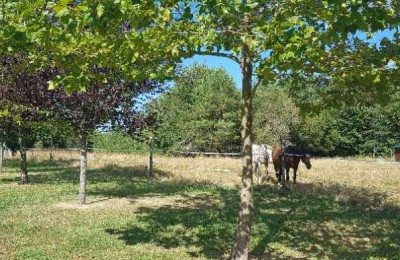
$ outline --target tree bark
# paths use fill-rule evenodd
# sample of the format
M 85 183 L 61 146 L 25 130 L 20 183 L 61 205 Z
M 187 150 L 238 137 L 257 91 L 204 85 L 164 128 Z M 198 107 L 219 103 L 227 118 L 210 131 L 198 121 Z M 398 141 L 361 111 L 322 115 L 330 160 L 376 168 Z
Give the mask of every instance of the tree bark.
M 50 153 L 49 158 L 51 162 L 52 162 L 54 158 L 53 159 L 53 154 L 54 148 L 53 139 L 51 139 L 50 142 Z
M 4 144 L 2 143 L 0 143 L 0 174 L 2 174 L 3 163 L 4 155 Z
M 152 137 L 150 138 L 150 142 L 149 147 L 150 147 L 149 164 L 149 178 L 153 178 L 154 177 L 153 160 L 153 156 L 154 142 L 154 138 Z
M 236 239 L 232 254 L 232 259 L 241 259 L 239 260 L 249 259 L 250 247 L 251 223 L 253 208 L 253 183 L 252 160 L 252 151 L 251 147 L 252 143 L 252 138 L 251 134 L 252 122 L 252 61 L 249 49 L 247 45 L 243 45 L 241 61 L 242 81 L 242 100 L 241 123 L 242 155 L 242 185 L 240 195 L 240 206 L 237 226 L 236 229 Z
M 28 179 L 27 162 L 27 157 L 25 143 L 23 138 L 19 136 L 18 140 L 19 144 L 20 160 L 20 164 L 21 180 L 20 184 L 26 184 L 28 183 Z
M 80 173 L 79 194 L 79 203 L 82 205 L 86 203 L 86 196 L 87 176 L 87 135 L 83 134 L 80 134 L 79 138 L 80 138 L 80 166 Z

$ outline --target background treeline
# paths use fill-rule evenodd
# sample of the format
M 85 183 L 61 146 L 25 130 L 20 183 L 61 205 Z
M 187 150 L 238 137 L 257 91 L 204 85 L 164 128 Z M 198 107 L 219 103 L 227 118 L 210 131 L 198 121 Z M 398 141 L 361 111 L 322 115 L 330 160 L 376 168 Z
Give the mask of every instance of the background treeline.
M 364 155 L 389 156 L 393 153 L 393 146 L 400 142 L 400 94 L 394 93 L 389 99 L 379 103 L 372 98 L 363 98 L 357 101 L 352 97 L 343 96 L 342 100 L 331 100 L 329 94 L 319 90 L 320 86 L 309 85 L 294 88 L 292 83 L 283 81 L 278 83 L 260 86 L 255 96 L 253 113 L 254 123 L 254 142 L 275 145 L 282 143 L 286 144 L 291 143 L 306 149 L 316 155 L 329 156 L 339 155 L 344 156 Z M 240 106 L 240 91 L 235 88 L 233 80 L 223 69 L 213 69 L 197 65 L 184 71 L 182 76 L 171 89 L 149 104 L 146 110 L 153 123 L 149 125 L 147 130 L 155 135 L 157 148 L 167 151 L 196 151 L 225 152 L 240 151 L 240 124 L 239 120 Z
M 313 86 L 310 82 L 307 86 L 293 88 L 293 83 L 284 81 L 273 84 L 261 85 L 258 89 L 254 100 L 253 125 L 254 142 L 274 145 L 291 143 L 301 147 L 316 155 L 327 156 L 348 156 L 363 155 L 390 156 L 393 152 L 393 147 L 400 142 L 400 93 L 395 93 L 382 103 L 368 98 L 355 102 L 340 102 L 348 100 L 344 95 L 343 100 L 329 100 L 329 95 L 323 92 L 316 92 L 321 87 Z M 233 80 L 224 69 L 214 69 L 199 65 L 184 69 L 181 76 L 173 86 L 143 107 L 139 113 L 144 119 L 138 131 L 132 132 L 120 126 L 115 130 L 104 132 L 98 130 L 91 133 L 88 146 L 98 149 L 121 151 L 142 151 L 148 149 L 149 137 L 154 137 L 155 149 L 167 152 L 187 151 L 210 152 L 240 152 L 240 91 L 236 88 Z M 32 127 L 28 147 L 45 148 L 55 147 L 60 148 L 77 147 L 79 143 L 71 128 L 60 120 L 37 124 Z M 8 135 L 1 138 L 11 147 L 16 146 L 15 137 Z

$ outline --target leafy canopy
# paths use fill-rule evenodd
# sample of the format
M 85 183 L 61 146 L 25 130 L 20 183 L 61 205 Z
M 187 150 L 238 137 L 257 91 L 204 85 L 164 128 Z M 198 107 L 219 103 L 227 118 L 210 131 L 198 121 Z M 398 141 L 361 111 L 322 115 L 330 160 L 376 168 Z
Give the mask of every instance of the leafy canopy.
M 191 151 L 217 152 L 238 151 L 240 142 L 239 133 L 239 117 L 240 97 L 239 92 L 234 86 L 233 80 L 224 69 L 213 69 L 199 65 L 196 65 L 185 70 L 172 89 L 158 98 L 150 107 L 150 112 L 155 118 L 157 143 L 164 149 L 185 149 Z
M 94 0 L 80 1 L 68 0 L 56 1 L 4 0 L 2 4 L 0 19 L 0 54 L 21 52 L 29 53 L 29 63 L 33 69 L 39 70 L 50 67 L 61 69 L 63 73 L 57 75 L 48 83 L 51 89 L 61 85 L 68 91 L 86 89 L 92 80 L 107 82 L 107 79 L 95 72 L 94 68 L 105 68 L 119 72 L 118 75 L 133 81 L 141 81 L 147 79 L 163 79 L 171 76 L 174 71 L 174 65 L 179 59 L 178 54 L 166 43 L 170 41 L 171 35 L 159 30 L 164 24 L 159 20 L 164 9 L 154 1 L 147 1 L 139 3 L 124 0 L 118 1 L 111 0 L 99 1 Z

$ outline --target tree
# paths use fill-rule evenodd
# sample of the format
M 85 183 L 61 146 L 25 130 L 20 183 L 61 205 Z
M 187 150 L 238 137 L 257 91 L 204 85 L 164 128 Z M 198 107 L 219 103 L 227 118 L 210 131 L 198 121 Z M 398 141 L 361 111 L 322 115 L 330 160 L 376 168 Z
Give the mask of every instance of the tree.
M 299 109 L 286 92 L 285 89 L 279 88 L 273 88 L 273 86 L 261 86 L 257 95 L 255 95 L 253 116 L 254 120 L 254 138 L 257 143 L 266 143 L 272 145 L 280 145 L 286 142 L 291 143 L 295 143 L 293 138 L 297 135 L 297 130 L 300 124 L 301 120 L 299 113 Z
M 399 94 L 393 93 L 391 97 L 386 100 L 386 104 L 381 104 L 373 98 L 367 98 L 352 105 L 344 105 L 336 108 L 328 107 L 318 113 L 304 114 L 302 122 L 298 132 L 297 143 L 314 154 L 323 155 L 337 155 L 342 156 L 365 155 L 382 155 L 386 156 L 391 154 L 394 146 L 399 141 L 399 126 L 398 122 Z
M 84 205 L 86 196 L 87 168 L 87 142 L 89 134 L 102 124 L 116 122 L 122 116 L 127 119 L 132 111 L 134 97 L 155 90 L 161 85 L 157 82 L 149 80 L 138 83 L 134 83 L 111 79 L 107 83 L 92 81 L 92 85 L 84 92 L 75 92 L 68 95 L 63 89 L 49 90 L 47 82 L 56 75 L 62 75 L 63 71 L 56 68 L 46 70 L 41 72 L 29 72 L 24 55 L 14 57 L 8 56 L 4 58 L 3 74 L 5 79 L 0 87 L 0 95 L 2 102 L 8 110 L 18 133 L 21 158 L 21 183 L 27 183 L 26 155 L 25 146 L 27 137 L 33 136 L 33 122 L 39 122 L 48 119 L 58 119 L 68 123 L 74 131 L 80 142 L 81 163 L 80 180 L 80 203 Z M 112 74 L 106 69 L 94 69 L 100 74 Z
M 18 151 L 18 137 L 17 133 L 13 119 L 9 116 L 8 112 L 9 111 L 5 109 L 3 102 L 0 102 L 0 147 L 1 145 L 0 152 L 1 152 L 0 157 L 0 173 L 2 173 L 2 167 L 4 159 L 4 148 L 12 149 L 11 150 L 13 154 L 17 149 Z
M 47 82 L 50 89 L 60 88 L 69 93 L 76 90 L 92 92 L 86 96 L 82 93 L 62 96 L 60 90 L 55 98 L 60 102 L 56 104 L 54 112 L 72 124 L 77 131 L 81 141 L 81 183 L 80 202 L 84 204 L 84 199 L 86 163 L 86 140 L 89 132 L 100 122 L 111 116 L 105 106 L 113 107 L 112 114 L 119 110 L 115 109 L 118 93 L 107 92 L 112 84 L 122 90 L 124 86 L 129 93 L 141 93 L 143 89 L 153 84 L 148 79 L 152 78 L 162 80 L 175 73 L 173 64 L 179 61 L 179 54 L 164 44 L 170 36 L 169 34 L 159 34 L 158 28 L 154 27 L 154 20 L 160 17 L 161 8 L 157 3 L 149 1 L 141 5 L 122 1 L 107 0 L 100 2 L 94 0 L 82 1 L 69 0 L 63 1 L 23 1 L 7 0 L 2 2 L 0 20 L 0 54 L 30 53 L 25 62 L 31 71 L 42 71 L 57 70 Z M 91 96 L 102 96 L 102 103 L 95 106 L 97 100 Z M 87 101 L 93 106 L 89 107 L 84 106 L 83 101 Z M 121 103 L 121 111 L 129 111 Z M 82 112 L 73 109 L 78 107 L 82 108 Z M 139 82 L 132 85 L 126 82 Z M 96 113 L 96 109 L 105 113 Z M 61 110 L 62 105 L 68 110 Z M 85 117 L 92 114 L 93 118 Z M 95 88 L 102 88 L 104 92 Z
M 145 151 L 148 147 L 143 144 L 143 142 L 138 141 L 134 139 L 128 134 L 124 131 L 120 129 L 114 129 L 109 132 L 103 132 L 97 131 L 89 137 L 90 141 L 93 145 L 93 149 L 98 149 L 106 151 L 126 152 Z
M 48 93 L 44 86 L 46 86 L 52 72 L 47 71 L 38 73 L 32 76 L 25 65 L 25 55 L 21 54 L 13 56 L 6 56 L 2 57 L 2 67 L 0 67 L 0 72 L 3 77 L 0 83 L 0 111 L 3 111 L 1 122 L 8 136 L 8 141 L 12 144 L 18 143 L 18 149 L 20 154 L 21 184 L 28 184 L 28 176 L 26 150 L 27 146 L 34 142 L 33 131 L 35 124 L 48 118 L 48 111 L 40 109 L 48 105 Z
M 158 82 L 152 81 L 146 81 L 139 83 L 130 83 L 119 80 L 106 83 L 92 82 L 91 86 L 87 88 L 85 92 L 75 92 L 69 95 L 65 93 L 62 89 L 55 90 L 51 100 L 52 104 L 51 109 L 56 116 L 69 124 L 74 129 L 75 133 L 79 140 L 80 144 L 80 176 L 79 199 L 80 204 L 86 204 L 87 168 L 87 161 L 88 139 L 90 134 L 94 132 L 97 128 L 103 124 L 116 122 L 121 115 L 128 118 L 132 107 L 134 107 L 134 98 L 143 93 L 151 92 L 159 86 Z
M 69 146 L 75 147 L 77 142 L 72 129 L 67 123 L 59 119 L 55 118 L 50 118 L 44 122 L 40 122 L 36 124 L 34 128 L 35 146 L 36 148 L 48 148 L 50 149 L 49 158 L 51 162 L 54 158 L 53 151 L 54 153 L 54 148 L 64 148 Z M 41 146 L 37 147 L 36 146 Z
M 156 141 L 159 146 L 164 149 L 199 151 L 204 152 L 226 152 L 237 151 L 240 141 L 238 133 L 239 129 L 239 122 L 238 117 L 240 105 L 240 99 L 239 92 L 234 86 L 234 82 L 224 69 L 213 69 L 198 65 L 196 65 L 183 71 L 182 75 L 177 81 L 170 91 L 162 95 L 153 103 L 149 107 L 149 114 L 155 118 L 155 131 Z
M 353 64 L 343 63 L 341 50 L 346 44 L 349 34 L 353 35 L 358 30 L 372 33 L 378 30 L 387 28 L 387 24 L 394 21 L 395 15 L 392 6 L 388 3 L 369 1 L 354 1 L 343 3 L 336 1 L 261 1 L 224 1 L 217 4 L 213 1 L 206 0 L 194 3 L 189 1 L 175 5 L 172 27 L 179 36 L 179 41 L 186 40 L 186 45 L 180 50 L 184 53 L 191 54 L 215 55 L 232 59 L 240 65 L 242 74 L 242 113 L 241 118 L 242 158 L 242 183 L 240 209 L 236 234 L 236 242 L 232 252 L 232 259 L 248 259 L 249 253 L 251 222 L 251 218 L 253 207 L 252 156 L 251 152 L 252 136 L 252 106 L 253 98 L 257 88 L 262 82 L 266 83 L 274 79 L 278 75 L 311 75 L 321 69 L 332 67 L 337 68 L 338 61 L 347 68 Z M 366 70 L 368 76 L 377 73 L 372 70 Z M 254 77 L 258 82 L 253 83 Z M 351 48 L 347 53 L 352 53 Z
M 32 70 L 41 70 L 54 67 L 63 71 L 61 75 L 55 75 L 49 82 L 49 88 L 63 87 L 68 92 L 77 90 L 84 91 L 94 80 L 100 82 L 105 81 L 104 75 L 97 73 L 93 68 L 108 69 L 118 73 L 107 75 L 123 78 L 132 82 L 141 82 L 148 79 L 164 80 L 174 74 L 175 65 L 181 60 L 175 46 L 166 45 L 174 35 L 167 33 L 160 33 L 160 26 L 168 22 L 166 18 L 167 14 L 162 6 L 155 1 L 147 1 L 141 4 L 125 1 L 104 0 L 106 1 L 88 0 L 84 1 L 70 0 L 58 1 L 6 0 L 2 2 L 0 17 L 0 55 L 22 52 L 30 54 L 27 63 Z

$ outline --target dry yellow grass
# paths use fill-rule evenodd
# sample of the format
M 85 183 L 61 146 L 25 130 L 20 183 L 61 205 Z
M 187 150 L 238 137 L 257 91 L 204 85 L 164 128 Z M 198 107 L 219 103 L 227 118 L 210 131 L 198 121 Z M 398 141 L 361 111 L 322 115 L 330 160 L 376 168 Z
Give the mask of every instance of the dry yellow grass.
M 304 189 L 309 189 L 310 186 L 305 186 L 300 184 L 312 184 L 313 188 L 328 187 L 339 196 L 353 197 L 359 195 L 350 193 L 364 191 L 370 193 L 383 194 L 385 202 L 400 203 L 400 163 L 377 160 L 355 160 L 335 158 L 315 158 L 311 160 L 313 167 L 309 170 L 300 162 L 297 178 L 299 185 L 291 187 L 299 190 Z M 173 179 L 177 181 L 185 181 L 223 185 L 229 187 L 234 187 L 240 185 L 241 167 L 241 158 L 217 157 L 176 157 L 160 155 L 154 155 L 154 165 L 155 177 L 160 180 L 166 180 Z M 93 169 L 99 169 L 112 165 L 120 167 L 127 167 L 148 168 L 149 162 L 149 156 L 145 154 L 130 154 L 100 153 L 88 153 L 88 168 Z M 79 167 L 79 151 L 55 151 L 55 159 L 72 160 L 71 165 Z M 48 157 L 48 152 L 34 151 L 29 154 L 31 159 L 42 160 Z M 269 177 L 264 184 L 275 184 L 275 176 L 273 167 L 270 163 L 268 167 Z M 383 198 L 375 198 L 380 201 Z M 262 166 L 262 171 L 266 171 Z M 355 188 L 350 190 L 345 188 Z

